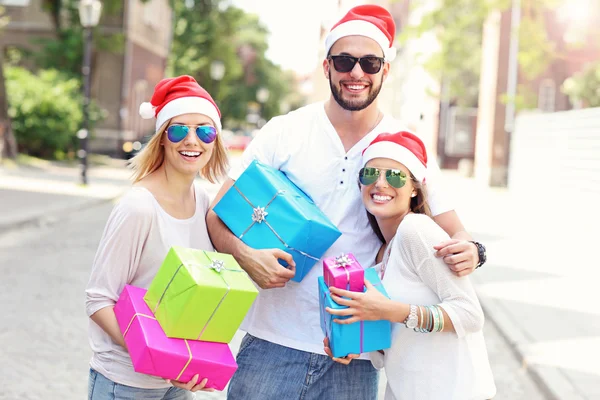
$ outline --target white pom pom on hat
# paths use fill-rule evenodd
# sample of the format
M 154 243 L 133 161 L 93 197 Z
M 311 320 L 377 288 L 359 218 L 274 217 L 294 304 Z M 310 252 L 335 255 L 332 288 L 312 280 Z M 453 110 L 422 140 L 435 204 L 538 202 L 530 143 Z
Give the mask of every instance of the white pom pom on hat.
M 142 118 L 146 119 L 150 119 L 156 117 L 155 113 L 156 107 L 154 106 L 149 102 L 143 102 L 139 107 L 139 113 Z

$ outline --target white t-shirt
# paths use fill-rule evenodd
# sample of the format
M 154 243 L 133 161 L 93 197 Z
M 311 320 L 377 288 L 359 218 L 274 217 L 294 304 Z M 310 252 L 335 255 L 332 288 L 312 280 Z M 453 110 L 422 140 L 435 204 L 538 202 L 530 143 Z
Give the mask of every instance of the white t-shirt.
M 392 347 L 386 350 L 384 356 L 376 352 L 370 354 L 375 367 L 384 367 L 387 377 L 385 400 L 480 400 L 494 397 L 496 390 L 488 358 L 482 330 L 484 322 L 484 315 L 469 277 L 460 278 L 454 275 L 440 257 L 435 257 L 433 245 L 448 239 L 448 235 L 428 216 L 421 214 L 409 214 L 402 220 L 381 264 L 386 266 L 382 282 L 392 300 L 415 305 L 441 305 L 450 318 L 457 332 L 419 333 L 401 323 L 392 324 Z
M 171 246 L 175 245 L 211 251 L 214 249 L 208 235 L 205 219 L 209 204 L 209 197 L 200 187 L 195 186 L 196 206 L 195 214 L 190 219 L 177 219 L 166 213 L 148 190 L 141 187 L 135 187 L 125 194 L 114 208 L 108 220 L 94 260 L 90 279 L 86 289 L 86 311 L 88 316 L 105 307 L 114 305 L 126 284 L 147 289 L 156 274 Z M 90 319 L 89 324 L 89 341 L 93 352 L 90 367 L 114 382 L 134 387 L 148 389 L 170 387 L 163 379 L 135 372 L 127 350 L 113 342 L 111 338 L 103 329 Z
M 322 102 L 303 107 L 286 115 L 274 118 L 264 126 L 243 154 L 241 165 L 230 171 L 229 175 L 234 181 L 254 159 L 285 172 L 290 179 L 312 198 L 315 203 L 343 234 L 322 257 L 328 257 L 351 251 L 364 268 L 372 266 L 381 244 L 369 225 L 358 184 L 358 172 L 362 166 L 362 152 L 377 135 L 384 132 L 397 132 L 405 128 L 400 122 L 387 116 L 369 133 L 346 153 L 340 138 L 327 116 Z M 322 258 L 300 282 L 289 281 L 284 288 L 261 290 L 241 328 L 252 335 L 271 342 L 299 350 L 323 354 L 323 335 L 319 323 L 319 306 L 317 277 L 322 275 Z M 439 192 L 439 167 L 431 160 L 427 177 L 430 207 L 435 215 L 454 209 Z

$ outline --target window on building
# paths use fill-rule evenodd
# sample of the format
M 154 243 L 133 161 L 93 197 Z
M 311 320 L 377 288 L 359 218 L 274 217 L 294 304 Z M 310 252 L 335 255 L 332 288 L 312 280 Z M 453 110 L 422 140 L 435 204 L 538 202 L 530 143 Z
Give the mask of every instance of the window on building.
M 550 79 L 546 79 L 541 82 L 539 89 L 538 100 L 538 109 L 543 112 L 555 112 L 556 90 L 556 84 L 554 80 Z
M 160 26 L 162 13 L 163 12 L 162 8 L 162 4 L 163 0 L 148 0 L 144 5 L 143 11 L 143 15 L 144 23 L 154 28 L 158 28 Z

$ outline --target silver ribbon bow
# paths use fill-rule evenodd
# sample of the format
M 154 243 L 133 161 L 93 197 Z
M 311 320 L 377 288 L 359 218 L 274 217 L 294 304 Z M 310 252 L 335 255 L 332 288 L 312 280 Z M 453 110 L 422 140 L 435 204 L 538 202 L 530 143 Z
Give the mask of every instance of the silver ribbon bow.
M 264 207 L 256 207 L 253 209 L 252 220 L 253 222 L 257 223 L 261 223 L 266 220 L 266 217 L 268 214 Z
M 221 273 L 222 270 L 225 269 L 225 265 L 224 261 L 220 260 L 213 260 L 211 264 L 207 266 L 209 267 L 208 268 L 215 270 L 217 273 Z
M 354 261 L 350 259 L 348 255 L 343 253 L 341 255 L 335 258 L 335 266 L 338 268 L 344 268 L 345 274 L 346 272 L 347 281 L 346 286 L 346 290 L 350 290 L 350 273 L 346 267 L 349 267 L 352 263 L 353 265 Z
M 335 258 L 335 263 L 337 267 L 343 267 L 350 266 L 350 264 L 354 263 L 354 261 L 350 259 L 348 255 L 346 254 L 341 254 L 341 255 Z
M 286 193 L 286 190 L 278 190 L 275 194 L 265 206 L 266 207 L 259 207 L 254 205 L 235 184 L 233 186 L 247 203 L 253 208 L 252 220 L 253 222 L 237 237 L 240 239 L 257 223 L 264 223 L 287 249 L 298 252 L 302 255 L 315 261 L 319 261 L 319 258 L 311 255 L 298 249 L 296 249 L 288 245 L 269 223 L 266 219 L 268 213 L 266 210 L 271 204 L 278 196 Z

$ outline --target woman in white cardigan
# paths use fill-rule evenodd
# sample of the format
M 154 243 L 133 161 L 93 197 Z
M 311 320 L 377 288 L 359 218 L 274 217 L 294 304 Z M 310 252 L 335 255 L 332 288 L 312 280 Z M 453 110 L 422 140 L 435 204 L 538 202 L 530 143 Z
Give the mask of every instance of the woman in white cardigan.
M 430 217 L 425 192 L 425 177 L 427 158 L 425 147 L 419 138 L 407 131 L 391 134 L 380 134 L 363 152 L 363 169 L 358 173 L 362 197 L 372 225 L 384 242 L 383 259 L 379 267 L 382 281 L 391 299 L 384 296 L 365 280 L 366 292 L 360 293 L 331 288 L 332 298 L 338 303 L 349 307 L 342 310 L 326 309 L 335 316 L 352 316 L 348 319 L 334 321 L 343 325 L 363 320 L 388 320 L 392 322 L 392 347 L 384 351 L 372 353 L 371 358 L 376 368 L 384 367 L 388 382 L 384 399 L 430 400 L 479 400 L 492 398 L 496 391 L 482 332 L 484 315 L 469 277 L 457 277 L 435 253 L 434 245 L 450 238 Z M 349 363 L 356 354 L 335 361 Z

